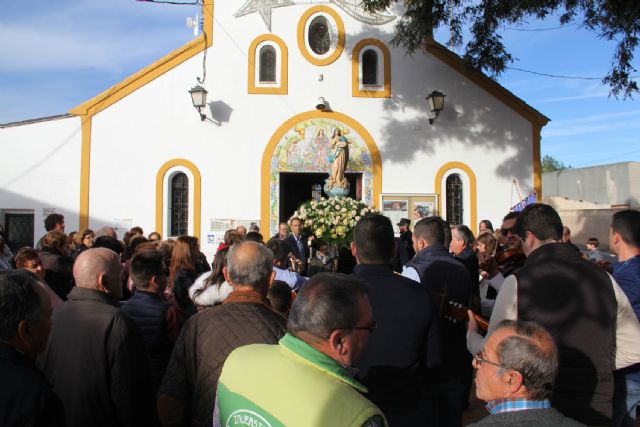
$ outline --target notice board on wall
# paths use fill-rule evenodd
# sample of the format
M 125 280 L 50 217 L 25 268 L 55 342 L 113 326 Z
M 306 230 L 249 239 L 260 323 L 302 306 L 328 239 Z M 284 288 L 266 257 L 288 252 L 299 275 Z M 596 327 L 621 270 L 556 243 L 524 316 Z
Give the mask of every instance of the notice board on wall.
M 431 216 L 438 215 L 438 195 L 425 193 L 383 193 L 381 197 L 380 207 L 382 214 L 390 218 L 393 224 L 396 234 L 400 233 L 397 224 L 402 218 L 406 218 L 410 220 L 412 229 L 416 222 L 423 218 Z

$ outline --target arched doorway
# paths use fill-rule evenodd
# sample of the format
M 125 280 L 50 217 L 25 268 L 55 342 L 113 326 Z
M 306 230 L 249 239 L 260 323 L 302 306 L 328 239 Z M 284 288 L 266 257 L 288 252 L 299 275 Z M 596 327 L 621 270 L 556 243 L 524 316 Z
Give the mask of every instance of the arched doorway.
M 278 222 L 287 218 L 291 214 L 290 210 L 295 209 L 301 202 L 311 199 L 314 189 L 327 178 L 330 167 L 327 157 L 329 150 L 329 140 L 335 129 L 340 129 L 342 133 L 349 141 L 350 156 L 345 175 L 351 184 L 351 197 L 359 199 L 372 206 L 378 206 L 381 187 L 381 159 L 376 145 L 367 130 L 353 119 L 343 114 L 332 112 L 322 112 L 315 110 L 294 116 L 279 127 L 271 138 L 263 154 L 261 181 L 261 230 L 269 230 L 269 235 L 276 234 Z

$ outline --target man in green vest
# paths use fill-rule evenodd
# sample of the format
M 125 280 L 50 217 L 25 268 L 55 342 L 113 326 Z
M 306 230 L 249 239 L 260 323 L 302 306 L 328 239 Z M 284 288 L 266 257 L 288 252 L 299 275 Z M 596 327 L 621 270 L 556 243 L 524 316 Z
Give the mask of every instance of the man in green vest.
M 361 394 L 368 390 L 352 377 L 356 373 L 352 367 L 365 346 L 371 332 L 376 326 L 363 284 L 355 278 L 335 273 L 320 273 L 307 282 L 294 302 L 288 321 L 288 332 L 277 345 L 254 344 L 236 349 L 226 360 L 218 385 L 213 426 L 330 426 L 381 427 L 387 424 L 382 412 Z

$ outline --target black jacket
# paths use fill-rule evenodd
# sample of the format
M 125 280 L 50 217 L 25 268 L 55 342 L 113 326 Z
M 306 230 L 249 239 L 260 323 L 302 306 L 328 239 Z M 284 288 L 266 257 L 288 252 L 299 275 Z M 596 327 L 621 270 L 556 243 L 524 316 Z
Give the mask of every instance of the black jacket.
M 355 266 L 354 275 L 366 283 L 366 289 L 377 327 L 370 335 L 367 345 L 357 364 L 360 379 L 369 388 L 368 396 L 390 419 L 394 413 L 403 413 L 416 411 L 420 403 L 420 396 L 426 386 L 429 368 L 436 368 L 441 361 L 440 326 L 430 294 L 414 281 L 394 273 L 389 265 L 363 265 Z M 415 425 L 425 424 L 426 420 L 417 418 Z
M 152 390 L 148 358 L 140 331 L 133 321 L 117 307 L 117 302 L 106 294 L 96 290 L 75 287 L 68 295 L 68 301 L 57 308 L 53 315 L 53 325 L 47 349 L 40 359 L 44 374 L 62 400 L 70 427 L 99 426 L 147 426 L 155 424 L 155 401 Z
M 74 280 L 72 275 L 73 259 L 69 256 L 63 255 L 55 250 L 46 248 L 41 251 L 40 256 L 45 272 L 45 281 L 58 296 L 64 301 L 67 299 L 67 295 L 74 286 Z
M 65 426 L 64 410 L 61 401 L 44 379 L 33 363 L 17 350 L 0 342 L 0 376 L 2 383 L 0 387 L 0 425 L 4 427 L 38 427 L 42 426 L 61 427 Z
M 617 305 L 610 276 L 596 264 L 583 259 L 571 246 L 564 243 L 549 243 L 541 246 L 528 255 L 524 266 L 516 272 L 517 286 L 518 319 L 535 321 L 542 325 L 553 337 L 558 349 L 559 368 L 553 391 L 552 405 L 565 415 L 590 425 L 610 425 L 612 415 L 611 401 L 613 397 L 614 387 L 612 367 L 615 354 L 615 336 Z
M 406 266 L 414 268 L 418 273 L 421 279 L 421 284 L 433 295 L 441 294 L 446 290 L 445 301 L 438 297 L 434 297 L 434 302 L 444 310 L 448 301 L 458 302 L 465 306 L 469 305 L 472 288 L 471 280 L 467 269 L 458 261 L 451 256 L 446 248 L 440 244 L 433 244 L 420 251 Z M 443 351 L 444 362 L 439 374 L 442 381 L 463 377 L 467 378 L 471 373 L 471 356 L 466 348 L 466 326 L 464 322 L 457 323 L 444 319 L 442 323 Z
M 122 305 L 122 311 L 131 317 L 139 327 L 141 332 L 149 355 L 151 372 L 153 378 L 154 392 L 157 392 L 163 377 L 175 342 L 170 339 L 166 318 L 167 318 L 167 311 L 173 306 L 163 296 L 148 292 L 136 291 L 133 296 Z

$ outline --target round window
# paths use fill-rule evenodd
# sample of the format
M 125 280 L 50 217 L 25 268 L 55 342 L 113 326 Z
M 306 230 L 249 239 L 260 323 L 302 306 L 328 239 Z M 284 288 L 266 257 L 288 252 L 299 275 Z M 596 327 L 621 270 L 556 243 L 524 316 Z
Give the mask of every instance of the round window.
M 298 23 L 297 32 L 298 46 L 304 58 L 314 65 L 325 66 L 334 62 L 341 54 L 344 48 L 345 35 L 344 24 L 338 13 L 328 7 L 323 5 L 319 5 L 310 8 L 302 15 Z
M 318 16 L 314 18 L 309 26 L 308 37 L 308 43 L 313 52 L 319 55 L 323 55 L 327 53 L 331 46 L 331 33 L 327 19 L 323 16 Z

